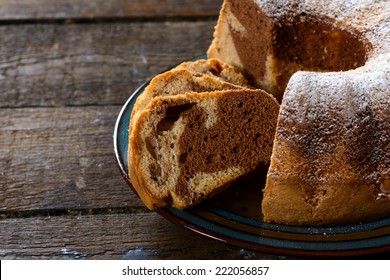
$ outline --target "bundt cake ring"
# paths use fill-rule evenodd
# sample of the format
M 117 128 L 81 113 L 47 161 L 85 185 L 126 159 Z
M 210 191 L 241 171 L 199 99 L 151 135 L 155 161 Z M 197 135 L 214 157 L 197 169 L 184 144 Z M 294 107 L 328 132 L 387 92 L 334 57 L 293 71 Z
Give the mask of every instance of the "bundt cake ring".
M 265 221 L 293 225 L 328 225 L 358 223 L 390 216 L 390 5 L 390 1 L 364 0 L 323 1 L 317 0 L 288 1 L 270 0 L 225 0 L 220 15 L 212 43 L 208 51 L 208 58 L 217 58 L 240 69 L 253 84 L 270 92 L 281 102 L 277 128 L 262 206 Z

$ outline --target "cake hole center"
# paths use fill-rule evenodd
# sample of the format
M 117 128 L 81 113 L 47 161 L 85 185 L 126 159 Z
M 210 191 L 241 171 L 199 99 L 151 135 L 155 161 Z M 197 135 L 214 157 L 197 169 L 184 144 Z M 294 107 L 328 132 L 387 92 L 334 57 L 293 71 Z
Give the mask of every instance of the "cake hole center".
M 275 26 L 275 40 L 273 43 L 275 47 L 274 58 L 280 64 L 278 71 L 287 71 L 290 76 L 299 70 L 319 71 L 324 72 L 345 71 L 357 68 L 363 66 L 367 59 L 367 43 L 362 39 L 362 35 L 357 33 L 357 31 L 339 28 L 332 20 L 324 17 L 301 14 L 295 16 L 291 22 L 291 18 L 282 20 L 282 24 Z
M 367 59 L 367 54 L 372 46 L 360 33 L 352 28 L 341 27 L 334 19 L 321 15 L 291 10 L 283 16 L 276 18 L 269 15 L 260 9 L 256 1 L 250 0 L 228 1 L 229 5 L 227 10 L 231 12 L 245 29 L 245 33 L 237 33 L 233 27 L 229 26 L 236 50 L 241 62 L 241 66 L 248 78 L 254 85 L 265 89 L 280 99 L 283 94 L 289 80 L 294 73 L 301 70 L 323 72 L 346 71 L 363 66 Z M 276 11 L 283 9 L 275 7 Z

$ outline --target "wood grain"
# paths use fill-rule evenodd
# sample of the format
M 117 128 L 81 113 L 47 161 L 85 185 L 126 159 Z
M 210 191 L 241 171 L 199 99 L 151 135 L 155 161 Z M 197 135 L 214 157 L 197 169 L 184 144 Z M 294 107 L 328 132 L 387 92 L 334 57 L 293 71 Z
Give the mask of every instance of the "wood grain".
M 135 18 L 170 17 L 194 17 L 217 16 L 223 0 L 200 0 L 196 1 L 188 0 L 98 0 L 91 1 L 89 0 L 57 0 L 53 1 L 41 0 L 0 0 L 0 20 L 42 20 L 65 19 L 96 19 Z
M 198 21 L 196 22 L 162 22 L 128 23 L 72 24 L 42 24 L 10 25 L 0 26 L 0 97 L 0 107 L 23 107 L 50 106 L 123 104 L 135 88 L 153 76 L 183 61 L 188 60 L 205 53 L 211 41 L 215 21 Z
M 143 207 L 139 200 L 132 192 L 123 179 L 116 165 L 113 149 L 113 132 L 116 119 L 121 107 L 116 106 L 98 107 L 31 108 L 9 109 L 0 109 L 0 210 L 7 213 L 26 211 L 62 209 L 87 209 L 92 208 Z
M 141 213 L 143 214 L 113 215 L 69 216 L 53 217 L 27 218 L 22 222 L 18 219 L 0 220 L 0 231 L 3 235 L 0 239 L 0 259 L 126 259 L 130 260 L 141 259 L 280 259 L 284 258 L 229 246 L 182 229 L 171 223 L 154 213 Z

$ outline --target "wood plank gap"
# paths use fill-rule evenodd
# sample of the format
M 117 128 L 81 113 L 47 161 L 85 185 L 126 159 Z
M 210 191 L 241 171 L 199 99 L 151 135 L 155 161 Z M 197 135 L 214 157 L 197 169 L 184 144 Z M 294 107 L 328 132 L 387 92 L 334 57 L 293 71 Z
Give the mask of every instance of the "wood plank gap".
M 0 20 L 0 26 L 15 25 L 38 24 L 57 24 L 61 25 L 66 24 L 88 24 L 111 23 L 138 23 L 149 22 L 153 23 L 164 22 L 183 22 L 214 21 L 218 19 L 217 15 L 213 16 L 172 16 L 152 17 L 154 18 L 146 17 L 116 17 L 82 18 L 48 18 L 14 19 Z
M 52 105 L 48 104 L 40 105 L 36 104 L 30 105 L 23 105 L 19 106 L 15 105 L 8 105 L 10 104 L 4 105 L 0 104 L 0 110 L 5 109 L 3 110 L 10 109 L 18 109 L 16 110 L 23 109 L 40 109 L 61 108 L 86 108 L 84 109 L 90 108 L 111 107 L 120 107 L 124 105 L 124 103 L 122 102 L 117 102 L 115 103 L 109 103 L 101 104 L 97 103 L 81 104 L 68 104 Z
M 26 218 L 47 217 L 72 216 L 104 215 L 132 214 L 147 213 L 152 212 L 145 207 L 137 206 L 129 206 L 125 207 L 114 207 L 102 208 L 80 209 L 50 209 L 38 210 L 16 211 L 0 211 L 0 220 L 9 219 L 22 219 Z

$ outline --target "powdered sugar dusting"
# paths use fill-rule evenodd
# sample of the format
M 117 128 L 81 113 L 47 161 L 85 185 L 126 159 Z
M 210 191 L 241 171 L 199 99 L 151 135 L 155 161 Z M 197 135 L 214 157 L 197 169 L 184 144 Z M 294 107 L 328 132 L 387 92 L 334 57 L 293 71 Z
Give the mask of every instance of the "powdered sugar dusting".
M 317 15 L 321 17 L 325 17 L 331 19 L 338 28 L 345 29 L 353 29 L 363 34 L 374 46 L 373 54 L 384 51 L 388 52 L 390 49 L 390 0 L 383 1 L 379 0 L 341 0 L 337 1 L 319 0 L 254 0 L 268 15 L 276 20 L 282 18 L 291 17 L 291 19 L 296 15 Z
M 286 91 L 281 109 L 278 132 L 277 137 L 288 143 L 292 147 L 301 155 L 308 166 L 315 166 L 316 172 L 327 170 L 333 160 L 340 157 L 340 150 L 344 160 L 342 170 L 358 174 L 362 182 L 375 185 L 378 193 L 382 192 L 380 188 L 384 181 L 390 179 L 390 54 L 386 59 L 382 59 L 355 70 L 333 73 L 297 72 L 291 79 Z M 317 177 L 317 183 L 321 181 L 321 177 Z

